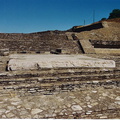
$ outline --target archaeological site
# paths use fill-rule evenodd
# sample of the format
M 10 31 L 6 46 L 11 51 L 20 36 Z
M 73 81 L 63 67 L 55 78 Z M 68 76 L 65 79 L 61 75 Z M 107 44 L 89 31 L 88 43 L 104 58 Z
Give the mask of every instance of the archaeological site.
M 52 119 L 120 119 L 120 17 L 115 19 L 110 19 L 97 22 L 89 25 L 81 26 L 75 26 L 69 30 L 63 31 L 56 30 L 54 31 L 49 31 L 30 33 L 0 33 L 0 118 L 3 119 L 9 118 L 8 119 Z

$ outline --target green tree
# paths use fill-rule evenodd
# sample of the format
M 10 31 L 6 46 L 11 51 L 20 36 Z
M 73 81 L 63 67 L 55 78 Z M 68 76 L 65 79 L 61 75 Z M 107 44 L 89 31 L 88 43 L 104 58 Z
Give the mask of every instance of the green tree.
M 106 20 L 106 18 L 102 18 L 101 21 Z
M 110 14 L 108 19 L 116 18 L 120 18 L 120 9 L 114 9 Z

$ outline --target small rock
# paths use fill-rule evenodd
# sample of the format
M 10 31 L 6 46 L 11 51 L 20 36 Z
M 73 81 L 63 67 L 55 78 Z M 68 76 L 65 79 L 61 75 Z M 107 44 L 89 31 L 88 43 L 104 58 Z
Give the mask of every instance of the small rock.
M 109 95 L 107 93 L 103 93 L 102 96 L 104 96 L 104 97 Z
M 64 115 L 64 113 L 60 112 L 59 115 Z
M 97 93 L 97 91 L 92 91 L 93 93 Z
M 21 99 L 17 97 L 13 97 L 15 98 L 11 98 L 10 101 L 15 102 L 21 101 Z
M 120 101 L 120 97 L 119 96 L 115 98 L 115 100 Z
M 2 118 L 6 118 L 6 116 L 4 115 L 2 115 Z
M 115 107 L 111 105 L 107 107 L 109 108 L 107 109 L 115 109 Z
M 1 101 L 0 100 L 0 104 L 3 104 L 5 102 Z
M 28 116 L 24 115 L 26 116 L 20 116 L 19 120 L 20 119 L 31 119 L 31 115 L 26 115 Z
M 9 118 L 10 118 L 14 116 L 14 114 L 13 113 L 9 113 L 5 115 Z
M 83 110 L 81 109 L 83 108 L 78 105 L 72 105 L 71 109 L 72 107 L 72 110 L 76 111 Z
M 106 116 L 101 116 L 100 119 L 106 119 L 108 117 Z
M 10 110 L 12 110 L 17 109 L 13 106 L 8 106 L 7 108 Z
M 90 105 L 91 103 L 92 102 L 87 102 L 87 105 Z
M 75 98 L 75 96 L 68 96 L 71 98 Z
M 54 113 L 53 112 L 52 117 L 55 117 L 57 115 Z
M 94 111 L 89 110 L 91 111 L 87 111 L 87 112 L 92 113 Z
M 49 113 L 45 114 L 46 119 L 47 118 L 49 118 L 53 117 L 52 114 L 47 114 Z
M 16 115 L 17 113 L 18 115 L 18 111 L 14 110 L 11 112 Z M 20 112 L 19 111 L 19 113 L 20 113 Z
M 93 83 L 99 83 L 99 81 L 93 81 Z
M 4 101 L 8 101 L 8 98 L 4 98 Z
M 72 115 L 76 114 L 76 112 L 72 112 Z
M 90 115 L 92 113 L 88 112 L 87 111 L 86 115 Z
M 61 111 L 63 113 L 67 111 L 68 110 L 64 109 Z
M 76 111 L 77 114 L 80 114 L 84 111 Z
M 20 102 L 11 102 L 12 105 L 16 105 L 20 104 Z
M 0 109 L 0 113 L 4 113 L 6 110 L 7 109 Z
M 5 108 L 9 105 L 4 103 L 2 104 L 0 104 L 0 108 L 3 109 L 1 108 Z
M 67 115 L 69 114 L 65 113 L 63 114 Z
M 67 107 L 71 107 L 71 104 L 67 103 L 66 105 Z
M 43 111 L 44 110 L 39 109 L 35 108 L 37 109 L 32 109 L 31 114 L 37 114 Z
M 115 103 L 120 105 L 120 101 L 116 101 Z
M 39 119 L 43 119 L 44 117 L 44 115 L 39 115 Z
M 86 105 L 90 108 L 92 108 L 92 106 L 90 105 Z
M 9 110 L 8 110 L 4 113 L 9 113 L 11 111 Z
M 90 104 L 93 106 L 98 105 L 98 103 L 96 102 Z
M 28 103 L 26 103 L 25 105 L 24 103 L 24 107 L 27 109 L 31 109 L 33 105 Z
M 60 113 L 61 109 L 55 109 L 54 113 Z
M 104 114 L 98 114 L 95 116 L 99 117 L 103 115 Z
M 19 104 L 17 107 L 18 109 L 22 107 L 20 106 Z
M 38 119 L 39 117 L 40 116 L 36 115 L 32 118 L 34 119 Z
M 28 113 L 25 109 L 24 111 L 20 111 L 20 115 L 23 115 L 28 114 Z
M 75 102 L 78 103 L 81 101 L 78 99 L 74 99 Z
M 91 100 L 91 97 L 89 96 L 84 97 L 86 98 L 86 102 L 87 101 Z
M 75 105 L 77 103 L 73 102 L 72 105 Z

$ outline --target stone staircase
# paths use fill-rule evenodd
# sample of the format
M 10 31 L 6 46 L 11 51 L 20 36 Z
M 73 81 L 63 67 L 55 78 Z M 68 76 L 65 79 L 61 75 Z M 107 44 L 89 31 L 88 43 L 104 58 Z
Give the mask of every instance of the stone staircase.
M 22 71 L 16 72 L 18 71 L 2 73 L 0 75 L 0 91 L 3 93 L 10 92 L 14 92 L 17 94 L 24 96 L 28 95 L 45 94 L 49 95 L 51 94 L 55 94 L 61 92 L 66 92 L 78 90 L 86 90 L 87 87 L 95 87 L 102 86 L 106 88 L 107 89 L 112 89 L 112 87 L 116 86 L 120 86 L 120 68 L 56 68 L 52 69 L 42 69 L 39 71 L 25 71 L 27 72 Z
M 95 52 L 94 48 L 90 42 L 89 40 L 79 40 L 79 42 L 81 45 L 83 49 L 84 53 L 89 54 L 95 54 Z

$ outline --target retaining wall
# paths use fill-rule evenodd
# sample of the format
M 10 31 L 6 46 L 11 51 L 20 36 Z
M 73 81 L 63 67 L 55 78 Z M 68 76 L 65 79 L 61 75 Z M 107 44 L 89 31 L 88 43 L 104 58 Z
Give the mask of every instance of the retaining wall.
M 73 32 L 80 32 L 85 31 L 89 31 L 95 29 L 93 30 L 98 29 L 99 29 L 104 27 L 102 23 L 102 22 L 98 23 L 97 23 L 84 26 L 79 28 L 73 29 Z
M 81 52 L 79 50 L 79 46 L 77 42 L 78 41 L 75 41 L 68 39 L 66 35 L 65 34 L 61 32 L 56 32 L 48 31 L 46 32 L 35 33 L 25 34 L 16 34 L 0 33 L 0 49 L 7 48 L 11 51 L 37 51 L 35 52 L 42 51 L 49 51 L 54 50 L 59 48 L 69 53 L 77 53 Z
M 115 49 L 113 48 L 118 49 L 116 48 L 120 49 L 120 41 L 113 41 L 99 40 L 90 40 L 90 41 L 94 47 L 95 48 L 110 48 Z

